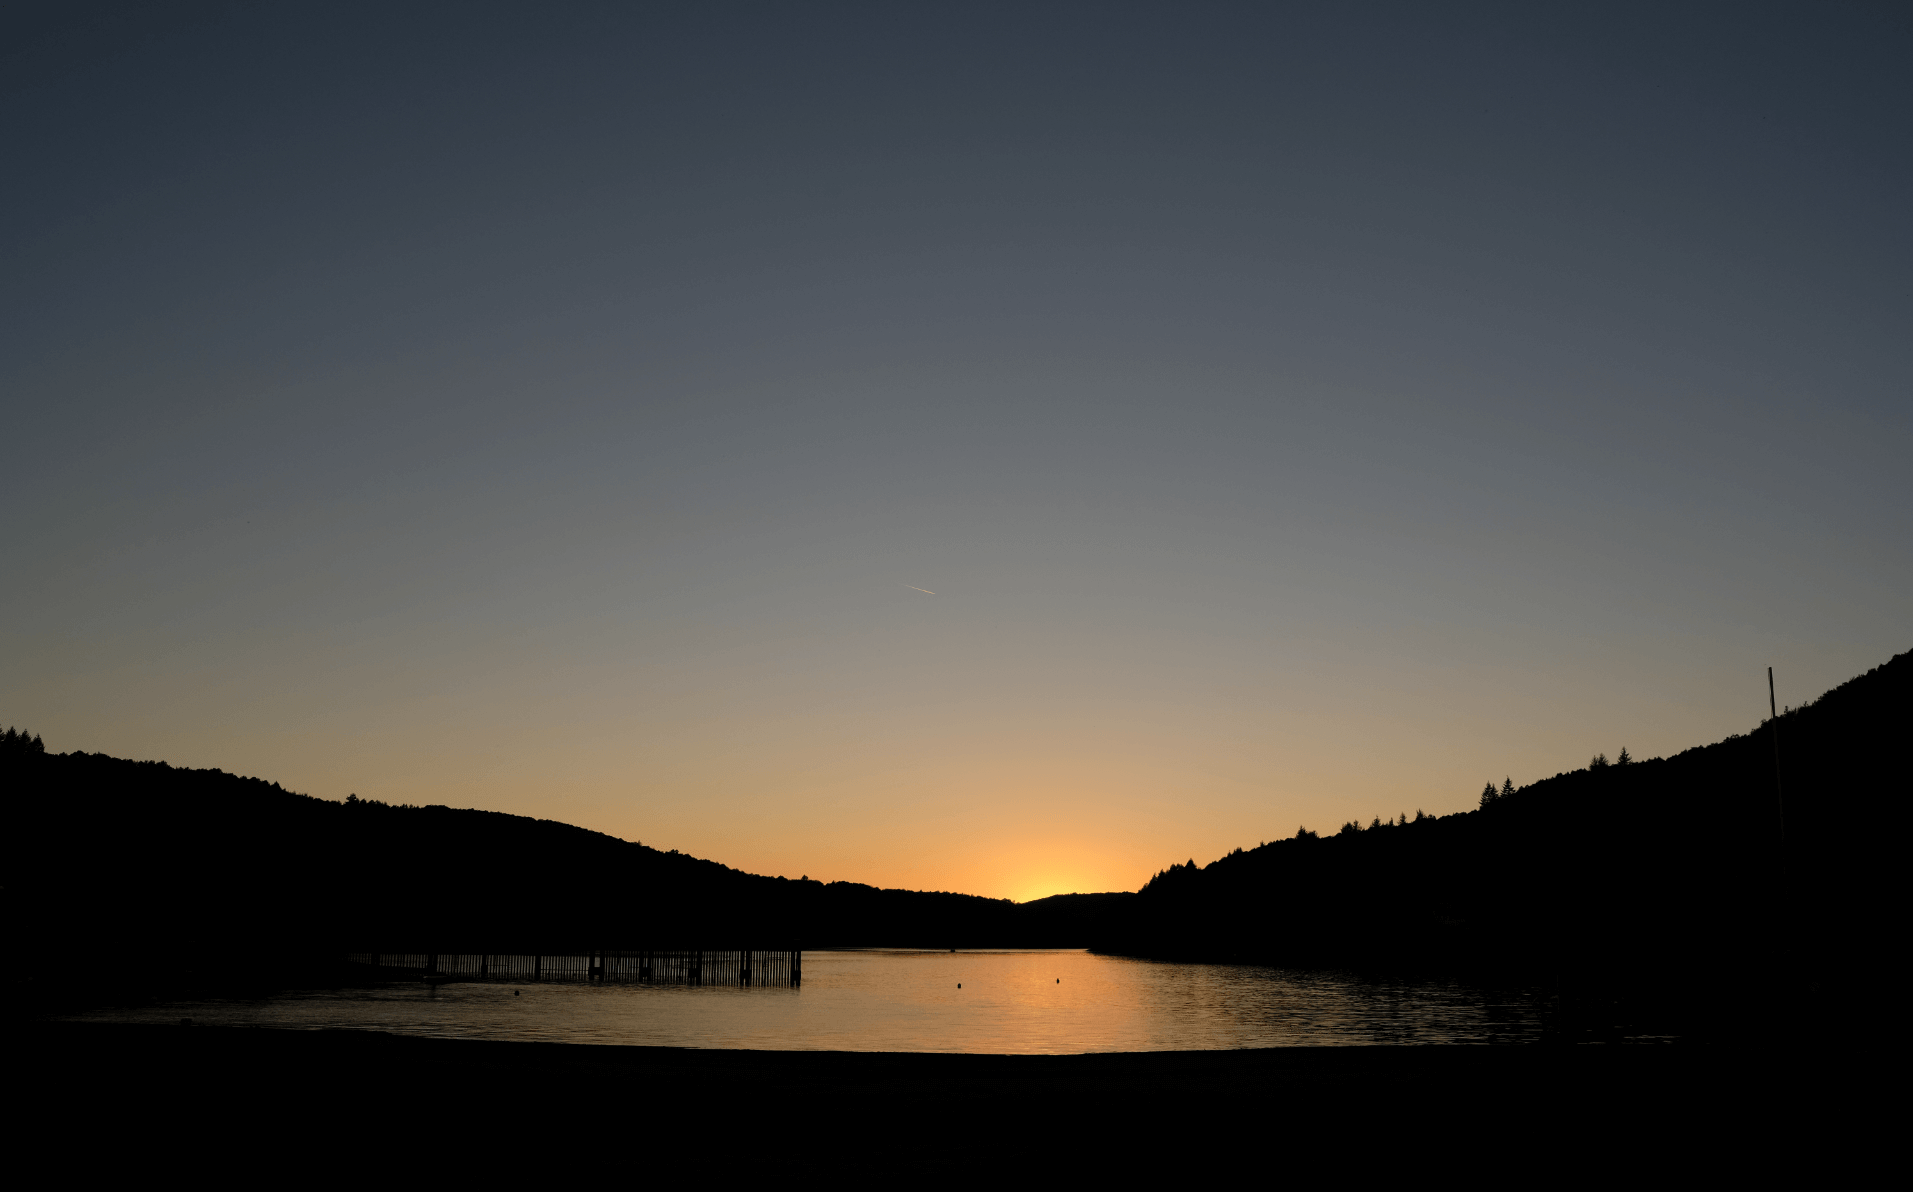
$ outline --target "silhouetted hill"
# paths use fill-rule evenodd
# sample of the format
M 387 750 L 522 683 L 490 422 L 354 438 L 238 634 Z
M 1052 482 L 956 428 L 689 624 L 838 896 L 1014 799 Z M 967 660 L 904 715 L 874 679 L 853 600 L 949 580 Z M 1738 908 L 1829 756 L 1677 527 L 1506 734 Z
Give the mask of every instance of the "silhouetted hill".
M 1094 947 L 1104 951 L 1169 958 L 1460 970 L 1558 982 L 1569 997 L 1668 1008 L 1782 982 L 1780 969 L 1815 980 L 1857 976 L 1875 964 L 1885 940 L 1887 908 L 1895 905 L 1884 848 L 1909 785 L 1903 745 L 1913 707 L 1913 653 L 1907 653 L 1778 718 L 1780 774 L 1786 797 L 1785 850 L 1777 814 L 1773 725 L 1668 758 L 1590 767 L 1536 782 L 1469 812 L 1297 837 L 1235 852 L 1198 869 L 1192 862 L 1169 868 L 1098 922 Z
M 759 876 L 564 824 L 493 812 L 318 800 L 258 779 L 80 753 L 47 754 L 37 737 L 0 734 L 0 779 L 7 805 L 5 914 L 10 935 L 33 956 L 86 958 L 98 950 L 154 967 L 267 968 L 289 957 L 333 956 L 345 951 L 545 951 L 653 947 L 1094 947 L 1103 951 L 1167 958 L 1487 973 L 1558 983 L 1565 999 L 1590 1005 L 1691 1006 L 1730 991 L 1750 1005 L 1806 975 L 1840 981 L 1877 968 L 1892 938 L 1893 815 L 1908 784 L 1901 744 L 1913 705 L 1913 654 L 1904 654 L 1778 719 L 1787 820 L 1784 852 L 1776 812 L 1773 725 L 1674 756 L 1562 773 L 1458 814 L 1293 838 L 1160 872 L 1139 894 L 1066 895 L 1021 905 L 981 897 Z
M 347 951 L 581 951 L 594 948 L 903 946 L 928 947 L 1082 946 L 1088 934 L 1085 909 L 1102 896 L 1070 896 L 1026 904 L 953 893 L 882 890 L 861 884 L 763 877 L 561 823 L 487 811 L 318 800 L 256 778 L 78 753 L 46 754 L 31 737 L 0 750 L 0 777 L 9 813 L 5 860 L 8 934 L 36 955 L 79 955 L 101 948 L 154 965 L 261 965 L 275 957 L 332 955 Z

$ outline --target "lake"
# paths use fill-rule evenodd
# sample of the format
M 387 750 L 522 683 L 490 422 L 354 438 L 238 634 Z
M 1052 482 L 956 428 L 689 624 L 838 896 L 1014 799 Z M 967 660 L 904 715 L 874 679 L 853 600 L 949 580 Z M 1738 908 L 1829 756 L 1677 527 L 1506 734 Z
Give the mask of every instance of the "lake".
M 88 1014 L 87 1020 L 171 1022 L 187 1016 L 204 1024 L 299 1029 L 354 1029 L 457 1038 L 710 1048 L 1042 1054 L 1344 1045 L 1530 1042 L 1541 1037 L 1546 999 L 1540 990 L 1381 981 L 1338 972 L 1158 962 L 1069 950 L 953 952 L 863 950 L 804 953 L 801 988 L 473 981 L 430 987 L 417 980 L 335 989 L 286 991 L 263 999 L 189 1002 Z

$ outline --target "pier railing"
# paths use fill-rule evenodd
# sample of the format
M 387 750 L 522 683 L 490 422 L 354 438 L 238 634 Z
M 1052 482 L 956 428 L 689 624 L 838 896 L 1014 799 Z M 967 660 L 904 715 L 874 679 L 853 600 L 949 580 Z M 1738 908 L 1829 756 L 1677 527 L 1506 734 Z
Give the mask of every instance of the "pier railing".
M 596 981 L 675 985 L 800 986 L 802 951 L 728 950 L 674 950 L 608 951 L 582 953 L 504 954 L 350 953 L 345 959 L 396 977 L 417 977 L 430 980 L 565 981 Z

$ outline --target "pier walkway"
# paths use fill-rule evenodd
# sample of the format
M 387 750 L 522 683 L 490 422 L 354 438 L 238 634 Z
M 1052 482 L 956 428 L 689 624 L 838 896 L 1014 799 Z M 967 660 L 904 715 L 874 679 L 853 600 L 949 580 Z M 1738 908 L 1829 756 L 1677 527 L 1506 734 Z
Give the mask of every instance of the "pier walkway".
M 539 954 L 351 953 L 345 959 L 395 975 L 444 980 L 551 981 L 609 981 L 626 983 L 798 987 L 801 983 L 801 951 L 732 950 L 645 950 Z

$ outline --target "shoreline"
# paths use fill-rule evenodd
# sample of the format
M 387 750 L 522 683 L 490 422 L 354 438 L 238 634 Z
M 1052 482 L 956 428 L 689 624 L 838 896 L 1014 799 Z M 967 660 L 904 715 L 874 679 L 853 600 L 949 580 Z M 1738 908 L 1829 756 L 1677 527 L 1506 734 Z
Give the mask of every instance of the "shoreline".
M 45 1017 L 22 1025 L 13 1050 L 16 1060 L 53 1067 L 107 1054 L 127 1063 L 160 1065 L 183 1075 L 182 1065 L 213 1067 L 265 1061 L 292 1076 L 323 1077 L 334 1066 L 352 1070 L 365 1061 L 440 1068 L 522 1069 L 610 1078 L 620 1075 L 686 1076 L 782 1072 L 856 1083 L 922 1080 L 1090 1080 L 1105 1094 L 1115 1094 L 1123 1081 L 1197 1078 L 1225 1085 L 1234 1081 L 1453 1080 L 1516 1078 L 1520 1076 L 1582 1077 L 1717 1072 L 1755 1062 L 1817 1054 L 1815 1049 L 1772 1045 L 1756 1049 L 1688 1041 L 1294 1045 L 1257 1048 L 1058 1053 L 1015 1053 L 717 1048 L 605 1043 L 456 1038 L 361 1029 L 143 1023 Z
M 336 1137 L 376 1149 L 438 1142 L 487 1154 L 559 1138 L 594 1152 L 607 1147 L 663 1147 L 665 1167 L 691 1162 L 714 1130 L 753 1156 L 764 1148 L 862 1171 L 959 1151 L 1040 1156 L 1061 1166 L 1121 1167 L 1138 1156 L 1173 1162 L 1194 1161 L 1189 1149 L 1245 1143 L 1310 1150 L 1339 1138 L 1365 1149 L 1435 1148 L 1428 1162 L 1456 1146 L 1550 1143 L 1590 1147 L 1609 1157 L 1669 1145 L 1697 1145 L 1702 1132 L 1728 1128 L 1756 1147 L 1760 1132 L 1800 1126 L 1816 1089 L 1851 1086 L 1830 1048 L 1673 1045 L 1386 1045 L 1044 1055 L 902 1052 L 765 1051 L 437 1038 L 375 1032 L 36 1020 L 15 1031 L 8 1057 L 19 1087 L 35 1090 L 20 1125 L 28 1134 L 113 1139 L 112 1147 L 181 1148 L 236 1134 L 311 1153 L 315 1141 Z

